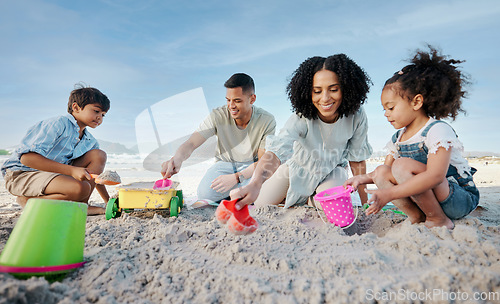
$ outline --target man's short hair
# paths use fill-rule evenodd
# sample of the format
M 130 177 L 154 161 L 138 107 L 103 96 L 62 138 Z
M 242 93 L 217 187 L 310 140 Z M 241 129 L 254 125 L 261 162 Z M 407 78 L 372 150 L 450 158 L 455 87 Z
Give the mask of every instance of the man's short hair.
M 236 73 L 231 76 L 223 85 L 227 88 L 234 88 L 241 87 L 244 94 L 245 93 L 249 93 L 254 94 L 255 90 L 255 87 L 253 79 L 248 75 L 244 73 Z

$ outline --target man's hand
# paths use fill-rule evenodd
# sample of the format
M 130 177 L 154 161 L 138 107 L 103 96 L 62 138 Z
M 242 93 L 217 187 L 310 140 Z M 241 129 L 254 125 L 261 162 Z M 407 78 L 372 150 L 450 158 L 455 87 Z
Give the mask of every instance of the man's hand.
M 237 174 L 228 174 L 226 175 L 222 175 L 213 180 L 213 181 L 210 187 L 214 190 L 220 193 L 223 193 L 228 191 L 234 187 L 238 182 L 238 178 Z
M 182 162 L 178 161 L 175 161 L 173 157 L 170 160 L 163 163 L 162 164 L 161 175 L 162 173 L 163 178 L 169 178 L 173 175 L 179 172 L 180 168 L 181 168 Z

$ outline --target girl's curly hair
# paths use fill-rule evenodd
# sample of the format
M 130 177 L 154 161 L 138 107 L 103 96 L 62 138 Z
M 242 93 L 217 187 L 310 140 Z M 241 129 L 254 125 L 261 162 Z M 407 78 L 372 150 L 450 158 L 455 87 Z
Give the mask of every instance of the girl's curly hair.
M 466 113 L 462 108 L 462 99 L 466 97 L 467 91 L 463 89 L 470 84 L 469 77 L 459 70 L 457 65 L 465 61 L 451 59 L 447 60 L 448 56 L 441 55 L 439 51 L 428 44 L 429 52 L 418 50 L 414 56 L 410 61 L 411 63 L 395 74 L 385 82 L 384 89 L 388 87 L 396 91 L 404 98 L 411 100 L 419 93 L 423 96 L 424 102 L 422 107 L 426 115 L 433 118 L 438 119 L 449 117 L 454 121 L 459 112 Z
M 317 56 L 306 59 L 293 73 L 286 89 L 289 98 L 294 112 L 299 115 L 309 119 L 316 119 L 318 116 L 318 109 L 313 105 L 312 98 L 313 78 L 316 72 L 324 69 L 334 72 L 338 77 L 342 94 L 342 101 L 338 110 L 340 118 L 351 115 L 357 112 L 362 104 L 366 101 L 367 95 L 369 88 L 372 83 L 370 78 L 361 67 L 358 66 L 354 61 L 344 54 L 336 54 L 326 58 Z

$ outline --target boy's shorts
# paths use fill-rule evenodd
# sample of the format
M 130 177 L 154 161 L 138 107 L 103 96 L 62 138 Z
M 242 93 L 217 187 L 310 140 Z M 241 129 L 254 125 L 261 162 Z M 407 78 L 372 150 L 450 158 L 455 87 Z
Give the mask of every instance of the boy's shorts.
M 44 195 L 44 192 L 49 183 L 56 177 L 61 174 L 57 173 L 41 171 L 15 171 L 7 170 L 4 177 L 6 189 L 12 194 L 16 196 L 35 197 Z

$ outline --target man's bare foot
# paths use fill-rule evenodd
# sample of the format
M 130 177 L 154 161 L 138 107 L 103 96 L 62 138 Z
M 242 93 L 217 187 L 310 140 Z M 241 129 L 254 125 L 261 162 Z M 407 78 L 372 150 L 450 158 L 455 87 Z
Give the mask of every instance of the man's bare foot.
M 96 215 L 101 215 L 105 214 L 105 208 L 94 206 L 90 206 L 90 205 L 88 206 L 87 215 L 91 216 Z
M 455 227 L 454 223 L 447 217 L 441 220 L 434 220 L 434 221 L 427 219 L 424 224 L 427 228 L 442 227 L 444 226 L 445 227 L 451 230 L 452 229 Z
M 25 207 L 29 198 L 24 196 L 17 196 L 16 198 L 16 202 L 23 208 Z

